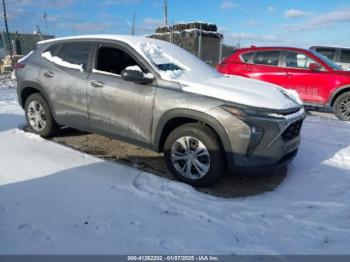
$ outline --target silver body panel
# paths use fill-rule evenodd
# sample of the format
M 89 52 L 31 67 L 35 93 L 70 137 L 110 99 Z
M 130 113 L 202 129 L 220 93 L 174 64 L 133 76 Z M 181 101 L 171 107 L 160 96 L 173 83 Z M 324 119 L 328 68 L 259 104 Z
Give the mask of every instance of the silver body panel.
M 300 141 L 299 136 L 286 143 L 280 137 L 281 130 L 292 123 L 305 117 L 305 114 L 301 113 L 294 119 L 287 119 L 282 121 L 254 119 L 249 123 L 224 110 L 221 106 L 227 103 L 223 100 L 207 96 L 184 92 L 179 83 L 161 79 L 157 73 L 129 46 L 122 46 L 129 52 L 155 76 L 154 82 L 144 85 L 125 81 L 120 76 L 102 73 L 94 70 L 94 53 L 84 71 L 67 68 L 53 63 L 41 57 L 42 53 L 53 44 L 61 42 L 52 41 L 45 44 L 41 44 L 33 54 L 23 61 L 26 65 L 24 69 L 17 70 L 16 74 L 18 83 L 18 99 L 23 108 L 27 97 L 28 90 L 36 90 L 44 95 L 49 104 L 55 120 L 58 124 L 117 138 L 158 151 L 162 151 L 162 135 L 167 124 L 174 119 L 189 119 L 200 122 L 209 126 L 217 133 L 221 141 L 229 167 L 234 166 L 253 166 L 276 165 L 284 156 L 298 149 Z M 251 138 L 251 122 L 264 126 L 265 132 L 264 136 L 254 152 L 248 155 L 248 149 Z M 83 39 L 92 42 L 96 53 L 96 46 L 101 43 L 117 45 L 124 45 L 110 40 Z M 53 76 L 48 77 L 48 73 L 53 73 Z

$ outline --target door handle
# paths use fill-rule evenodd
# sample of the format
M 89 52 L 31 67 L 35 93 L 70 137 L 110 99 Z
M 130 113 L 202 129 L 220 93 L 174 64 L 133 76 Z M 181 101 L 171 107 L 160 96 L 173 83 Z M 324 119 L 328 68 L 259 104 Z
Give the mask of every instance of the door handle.
M 94 80 L 90 82 L 90 84 L 91 86 L 96 88 L 100 88 L 104 87 L 104 84 L 101 82 Z
M 48 78 L 52 78 L 55 77 L 55 73 L 51 71 L 46 71 L 44 74 L 44 76 Z

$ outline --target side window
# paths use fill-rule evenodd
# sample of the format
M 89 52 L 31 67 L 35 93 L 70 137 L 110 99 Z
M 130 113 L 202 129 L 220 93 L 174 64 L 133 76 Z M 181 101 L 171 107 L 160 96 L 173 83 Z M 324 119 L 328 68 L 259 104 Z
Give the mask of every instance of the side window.
M 317 48 L 316 51 L 317 52 L 328 58 L 332 60 L 334 60 L 335 52 L 336 50 L 332 48 Z
M 342 50 L 341 52 L 340 61 L 338 62 L 346 63 L 350 63 L 350 50 Z
M 288 51 L 287 53 L 286 60 L 286 67 L 293 68 L 308 69 L 310 63 L 316 63 L 315 61 L 306 55 L 302 53 Z
M 248 53 L 242 54 L 241 57 L 242 61 L 246 63 L 248 63 L 251 58 L 255 53 L 256 52 L 250 52 Z
M 130 66 L 134 66 L 136 65 L 141 67 L 139 68 L 142 68 L 131 56 L 122 50 L 116 48 L 110 47 L 99 47 L 98 51 L 95 69 L 99 71 L 102 71 L 118 75 L 121 75 L 121 72 L 126 68 Z
M 262 65 L 274 66 L 278 66 L 280 51 L 264 51 L 262 52 L 257 52 L 253 60 L 254 65 L 255 64 Z
M 62 48 L 61 47 L 56 56 L 62 59 L 63 61 L 76 65 L 85 65 L 87 64 L 89 55 L 92 44 L 91 43 L 83 42 L 74 42 L 76 43 L 72 43 L 64 44 Z
M 47 49 L 46 50 L 45 52 L 51 52 L 49 53 L 53 56 L 55 56 L 57 52 L 62 46 L 62 44 L 57 44 L 53 45 Z

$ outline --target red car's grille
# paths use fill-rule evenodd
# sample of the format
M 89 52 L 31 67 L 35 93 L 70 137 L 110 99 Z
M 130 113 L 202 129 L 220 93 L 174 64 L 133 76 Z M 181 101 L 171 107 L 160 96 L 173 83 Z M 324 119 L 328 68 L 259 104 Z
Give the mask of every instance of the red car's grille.
M 289 141 L 299 136 L 302 127 L 303 121 L 304 120 L 300 120 L 293 123 L 283 132 L 282 137 L 285 142 Z

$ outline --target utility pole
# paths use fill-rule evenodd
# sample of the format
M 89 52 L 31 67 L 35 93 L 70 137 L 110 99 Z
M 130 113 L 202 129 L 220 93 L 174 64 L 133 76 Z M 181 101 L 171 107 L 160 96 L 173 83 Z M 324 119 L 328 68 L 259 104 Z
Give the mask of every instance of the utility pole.
M 131 28 L 131 35 L 133 36 L 135 35 L 136 27 L 136 13 L 134 10 L 133 14 Z
M 198 58 L 200 58 L 201 60 L 202 56 L 202 22 L 200 25 L 200 32 L 199 39 L 198 43 L 199 41 L 198 52 Z
M 74 34 L 75 35 L 77 35 L 77 32 L 73 24 L 70 24 L 71 27 Z
M 7 38 L 8 38 L 9 50 L 11 62 L 11 67 L 13 68 L 14 65 L 13 56 L 12 57 L 13 51 L 12 44 L 11 42 L 10 35 L 8 27 L 6 11 L 6 5 L 5 0 L 2 0 L 3 8 L 3 14 L 5 27 Z
M 168 24 L 168 5 L 167 0 L 164 0 L 163 4 L 164 2 L 164 25 L 167 26 Z
M 42 34 L 40 29 L 39 25 L 36 25 L 37 30 L 37 34 L 38 34 L 41 41 L 43 40 Z
M 47 15 L 46 11 L 43 15 L 44 20 L 46 28 L 47 30 L 48 28 L 47 19 Z
M 224 37 L 225 36 L 221 35 L 220 40 L 219 56 L 219 64 L 222 60 L 223 56 L 223 45 Z

